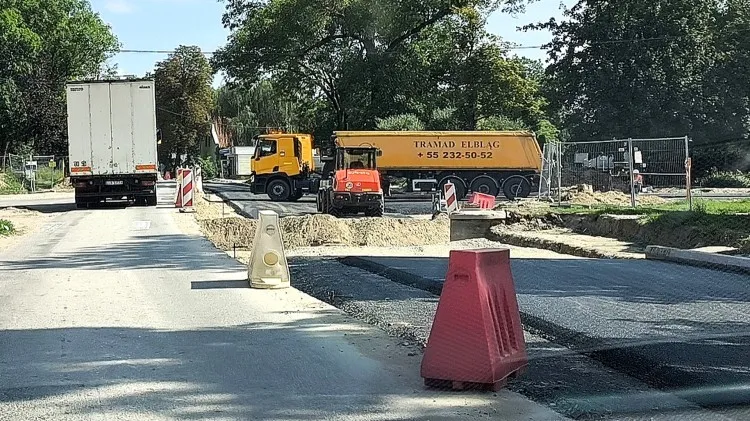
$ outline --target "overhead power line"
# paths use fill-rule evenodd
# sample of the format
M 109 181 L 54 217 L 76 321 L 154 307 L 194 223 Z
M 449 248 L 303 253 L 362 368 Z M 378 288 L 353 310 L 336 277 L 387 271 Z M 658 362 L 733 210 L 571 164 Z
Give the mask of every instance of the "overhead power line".
M 667 40 L 677 40 L 686 38 L 690 35 L 678 35 L 676 36 L 666 36 L 642 38 L 620 39 L 592 41 L 585 43 L 588 45 L 626 44 L 631 44 Z M 160 50 L 138 49 L 122 49 L 117 52 L 120 53 L 151 54 L 172 54 L 175 50 Z M 517 44 L 511 41 L 504 41 L 507 49 L 512 50 L 539 49 L 545 49 L 548 45 L 529 45 Z M 725 31 L 724 34 L 735 34 L 750 31 L 750 28 L 736 28 L 736 29 Z M 203 51 L 203 55 L 215 55 L 217 51 Z

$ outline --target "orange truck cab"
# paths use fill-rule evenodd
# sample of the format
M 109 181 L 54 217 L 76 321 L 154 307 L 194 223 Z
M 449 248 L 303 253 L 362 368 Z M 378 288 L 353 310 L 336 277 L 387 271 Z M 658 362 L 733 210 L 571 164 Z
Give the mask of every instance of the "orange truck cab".
M 252 163 L 252 175 L 251 188 L 255 194 L 267 194 L 271 200 L 278 202 L 295 201 L 303 197 L 305 192 L 315 193 L 315 180 L 313 176 L 315 171 L 315 164 L 312 135 L 306 134 L 296 134 L 273 133 L 259 136 L 255 140 L 255 153 Z
M 377 158 L 379 154 L 379 150 L 371 146 L 343 147 L 336 145 L 331 156 L 326 159 L 323 172 L 323 178 L 320 182 L 317 198 L 318 211 L 327 214 L 337 216 L 362 213 L 370 217 L 382 217 L 384 212 L 384 196 L 381 184 L 381 176 L 377 168 Z

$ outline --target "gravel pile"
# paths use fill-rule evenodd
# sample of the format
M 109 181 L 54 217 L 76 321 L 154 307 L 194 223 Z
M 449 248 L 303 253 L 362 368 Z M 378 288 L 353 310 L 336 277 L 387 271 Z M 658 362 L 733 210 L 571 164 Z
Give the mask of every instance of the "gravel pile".
M 449 219 L 444 216 L 434 219 L 361 218 L 351 219 L 338 219 L 328 215 L 285 216 L 280 221 L 285 247 L 290 250 L 295 248 L 325 246 L 370 246 L 391 247 L 418 246 L 445 243 L 449 241 Z M 228 251 L 234 247 L 251 250 L 257 221 L 239 216 L 229 211 L 226 207 L 222 210 L 222 204 L 199 200 L 197 204 L 197 219 L 204 234 L 220 249 Z

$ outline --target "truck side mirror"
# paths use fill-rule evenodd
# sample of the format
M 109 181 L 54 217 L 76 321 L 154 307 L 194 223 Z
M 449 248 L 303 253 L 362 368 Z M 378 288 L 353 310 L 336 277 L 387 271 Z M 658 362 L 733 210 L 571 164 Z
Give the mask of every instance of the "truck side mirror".
M 376 154 L 378 158 L 379 157 L 382 157 L 383 153 L 382 150 L 378 149 Z

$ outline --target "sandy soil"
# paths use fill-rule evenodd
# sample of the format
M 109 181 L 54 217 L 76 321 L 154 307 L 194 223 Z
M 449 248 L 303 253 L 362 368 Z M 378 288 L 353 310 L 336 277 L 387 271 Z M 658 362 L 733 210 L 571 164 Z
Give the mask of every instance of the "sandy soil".
M 0 219 L 8 220 L 12 222 L 16 232 L 10 236 L 0 236 L 0 250 L 6 249 L 15 243 L 22 237 L 35 231 L 48 221 L 52 216 L 38 212 L 14 208 L 5 208 L 0 210 Z
M 322 215 L 309 215 L 302 217 L 288 217 L 281 220 L 287 255 L 291 257 L 394 256 L 418 256 L 447 257 L 451 250 L 481 248 L 510 248 L 513 257 L 560 258 L 575 258 L 546 250 L 511 246 L 485 239 L 478 239 L 455 242 L 449 242 L 449 222 L 447 217 L 440 217 L 435 220 L 375 218 L 337 219 Z M 202 232 L 218 247 L 245 264 L 249 261 L 256 221 L 239 216 L 227 207 L 209 197 L 208 200 L 197 200 L 195 217 Z M 177 220 L 190 216 L 180 215 Z

